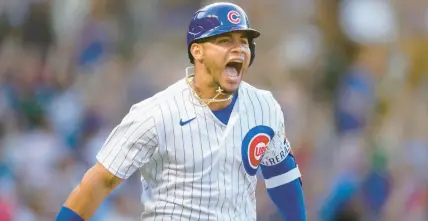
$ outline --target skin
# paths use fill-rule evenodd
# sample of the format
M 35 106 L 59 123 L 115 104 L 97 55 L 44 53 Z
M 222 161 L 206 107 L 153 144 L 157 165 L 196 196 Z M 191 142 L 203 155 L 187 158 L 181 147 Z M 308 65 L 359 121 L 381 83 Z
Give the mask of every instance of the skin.
M 94 214 L 100 205 L 105 199 L 123 180 L 115 176 L 100 164 L 96 163 L 93 167 L 86 172 L 82 179 L 80 183 L 71 193 L 64 204 L 64 206 L 69 208 L 79 215 L 85 220 L 89 220 Z
M 244 32 L 231 32 L 215 37 L 206 42 L 192 44 L 190 49 L 195 61 L 195 72 L 194 89 L 202 99 L 211 99 L 217 95 L 216 91 L 219 85 L 224 90 L 224 94 L 216 97 L 220 99 L 229 97 L 232 94 L 238 89 L 243 77 L 249 66 L 251 55 L 248 40 Z M 243 64 L 238 77 L 238 82 L 232 81 L 234 82 L 229 81 L 225 69 L 227 63 L 235 59 L 243 59 Z M 211 103 L 209 105 L 210 109 L 215 110 L 225 108 L 231 101 L 231 100 L 223 102 Z
M 216 89 L 220 86 L 224 89 L 224 94 L 219 96 L 219 99 L 227 97 L 238 89 L 243 76 L 249 65 L 251 55 L 247 38 L 244 33 L 238 32 L 220 35 L 203 43 L 194 43 L 191 47 L 191 52 L 195 59 L 195 75 L 194 88 L 200 97 L 204 99 L 210 99 L 217 95 Z M 71 192 L 64 204 L 64 206 L 72 210 L 79 215 L 85 220 L 89 220 L 95 213 L 101 204 L 105 199 L 123 180 L 115 176 L 100 164 L 96 163 L 93 167 L 86 172 L 78 186 Z M 225 71 L 226 64 L 233 59 L 239 59 L 243 60 L 242 68 L 236 81 L 229 81 Z M 226 107 L 231 101 L 222 102 L 209 104 L 209 107 L 214 110 Z

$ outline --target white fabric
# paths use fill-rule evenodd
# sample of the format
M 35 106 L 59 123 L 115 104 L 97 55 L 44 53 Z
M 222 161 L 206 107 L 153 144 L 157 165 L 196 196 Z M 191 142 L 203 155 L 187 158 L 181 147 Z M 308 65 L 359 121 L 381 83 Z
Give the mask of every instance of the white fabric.
M 298 167 L 297 167 L 291 170 L 286 173 L 280 175 L 267 179 L 265 179 L 265 184 L 268 189 L 277 187 L 288 183 L 302 176 Z

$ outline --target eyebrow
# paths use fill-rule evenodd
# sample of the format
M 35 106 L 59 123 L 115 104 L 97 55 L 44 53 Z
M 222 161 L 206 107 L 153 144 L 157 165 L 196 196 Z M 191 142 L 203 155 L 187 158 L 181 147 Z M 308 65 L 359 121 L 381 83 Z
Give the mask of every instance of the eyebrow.
M 223 34 L 218 36 L 218 38 L 223 37 L 232 37 L 232 33 L 225 33 Z M 240 39 L 241 38 L 247 38 L 247 35 L 245 33 L 241 33 Z

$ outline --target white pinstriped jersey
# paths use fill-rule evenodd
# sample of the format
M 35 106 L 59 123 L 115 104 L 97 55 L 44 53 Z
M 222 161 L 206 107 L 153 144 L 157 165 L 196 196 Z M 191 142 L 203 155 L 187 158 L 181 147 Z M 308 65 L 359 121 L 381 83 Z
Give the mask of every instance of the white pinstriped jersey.
M 134 105 L 122 121 L 111 133 L 97 156 L 97 160 L 116 176 L 125 179 L 138 170 L 140 171 L 143 183 L 147 185 L 142 220 L 256 220 L 256 204 L 255 193 L 257 180 L 255 175 L 260 163 L 267 166 L 278 164 L 285 158 L 291 148 L 285 141 L 283 115 L 280 107 L 270 92 L 257 89 L 243 81 L 240 86 L 237 100 L 233 108 L 228 125 L 224 125 L 206 106 L 194 105 L 200 103 L 192 96 L 190 88 L 183 78 L 165 90 L 146 100 Z

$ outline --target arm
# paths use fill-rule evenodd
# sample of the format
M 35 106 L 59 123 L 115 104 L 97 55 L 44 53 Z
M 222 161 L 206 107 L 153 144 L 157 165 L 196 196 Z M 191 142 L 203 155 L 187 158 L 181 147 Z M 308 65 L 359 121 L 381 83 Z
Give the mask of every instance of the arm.
M 262 165 L 261 168 L 265 180 L 267 191 L 269 196 L 280 212 L 287 221 L 301 221 L 306 220 L 305 206 L 300 172 L 298 168 L 293 155 L 290 152 L 281 163 L 271 166 L 266 166 Z
M 67 211 L 71 213 L 69 210 L 73 211 L 76 215 L 80 216 L 84 220 L 89 220 L 97 210 L 99 206 L 110 193 L 121 183 L 122 179 L 116 177 L 112 174 L 105 168 L 99 163 L 98 163 L 86 172 L 79 185 L 73 190 L 64 204 L 64 208 L 62 210 L 58 215 L 57 220 L 66 220 L 67 212 L 61 212 L 63 211 Z
M 96 156 L 98 163 L 93 167 L 87 171 L 79 185 L 71 193 L 58 215 L 57 221 L 78 221 L 87 220 L 94 214 L 101 203 L 123 180 L 128 178 L 136 171 L 148 163 L 157 149 L 157 134 L 154 119 L 151 115 L 145 114 L 138 106 L 132 108 L 119 125 L 115 127 Z
M 286 221 L 305 221 L 306 217 L 305 206 L 301 180 L 301 175 L 291 150 L 290 144 L 285 135 L 284 118 L 280 105 L 274 101 L 276 107 L 274 116 L 278 116 L 275 120 L 279 122 L 277 126 L 275 134 L 270 143 L 267 150 L 264 154 L 260 164 L 261 169 L 267 190 L 269 196 Z

